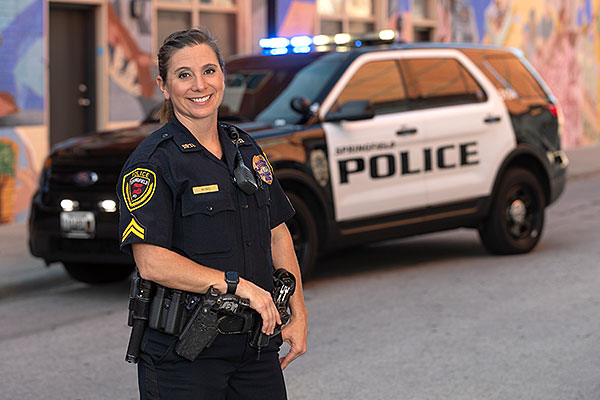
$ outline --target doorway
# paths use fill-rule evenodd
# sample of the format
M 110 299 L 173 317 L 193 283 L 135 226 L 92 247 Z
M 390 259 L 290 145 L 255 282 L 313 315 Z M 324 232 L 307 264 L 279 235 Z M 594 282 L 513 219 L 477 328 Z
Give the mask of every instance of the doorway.
M 49 72 L 50 126 L 50 146 L 72 137 L 79 136 L 96 128 L 95 57 L 95 10 L 93 6 L 72 4 L 49 3 Z

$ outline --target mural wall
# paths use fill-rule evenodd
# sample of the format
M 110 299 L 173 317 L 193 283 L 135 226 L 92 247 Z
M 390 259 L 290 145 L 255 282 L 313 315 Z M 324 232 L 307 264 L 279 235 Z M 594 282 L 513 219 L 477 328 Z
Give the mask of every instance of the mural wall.
M 43 50 L 44 46 L 43 29 L 43 15 L 44 5 L 43 0 L 4 1 L 0 6 L 0 223 L 16 221 L 24 221 L 27 215 L 29 201 L 35 189 L 40 160 L 47 151 L 47 131 L 44 126 L 44 103 L 45 91 Z M 37 160 L 34 154 L 36 150 L 41 153 Z
M 556 96 L 561 106 L 565 119 L 562 145 L 567 148 L 600 142 L 600 135 L 598 131 L 598 117 L 600 110 L 598 99 L 600 92 L 598 74 L 600 70 L 600 21 L 598 17 L 600 1 L 595 0 L 442 0 L 438 16 L 440 24 L 438 41 L 477 42 L 517 47 L 522 50 Z
M 134 18 L 130 14 L 130 0 L 113 0 L 108 6 L 109 23 L 108 32 L 109 84 L 109 122 L 118 122 L 144 119 L 151 109 L 159 103 L 162 98 L 155 83 L 157 72 L 152 55 L 152 35 L 150 30 L 152 9 L 151 0 L 144 0 L 140 2 L 140 15 Z
M 33 125 L 42 125 L 44 116 L 44 74 L 43 51 L 44 42 L 43 37 L 43 0 L 23 0 L 21 1 L 9 1 L 0 5 L 0 71 L 0 126 Z
M 296 35 L 310 35 L 314 34 L 315 30 L 314 24 L 316 15 L 316 0 L 277 0 L 277 28 L 278 35 L 288 37 Z

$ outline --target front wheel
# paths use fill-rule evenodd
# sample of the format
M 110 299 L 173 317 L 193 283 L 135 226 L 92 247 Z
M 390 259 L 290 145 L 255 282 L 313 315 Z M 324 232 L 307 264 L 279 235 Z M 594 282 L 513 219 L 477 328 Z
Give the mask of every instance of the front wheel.
M 68 274 L 74 279 L 81 282 L 92 284 L 112 283 L 124 280 L 134 271 L 134 264 L 97 264 L 75 263 L 63 263 L 64 266 Z
M 541 236 L 544 223 L 545 202 L 542 188 L 535 176 L 527 170 L 519 168 L 515 168 L 507 171 L 500 184 L 495 198 L 492 203 L 490 213 L 479 230 L 480 237 L 485 248 L 490 252 L 496 254 L 518 254 L 530 252 L 537 244 Z
M 289 199 L 297 213 L 286 223 L 291 235 L 294 244 L 294 248 L 300 267 L 303 279 L 308 278 L 314 270 L 316 262 L 318 247 L 318 236 L 316 224 L 310 210 L 304 201 L 300 197 L 293 193 L 286 193 Z

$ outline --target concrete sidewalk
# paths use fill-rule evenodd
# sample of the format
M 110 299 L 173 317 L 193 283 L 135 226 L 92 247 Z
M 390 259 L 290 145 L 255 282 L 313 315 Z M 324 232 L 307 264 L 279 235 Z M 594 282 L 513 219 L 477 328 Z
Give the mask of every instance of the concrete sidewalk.
M 600 174 L 600 145 L 590 146 L 567 150 L 566 152 L 569 159 L 568 174 L 568 179 L 577 179 L 598 174 Z
M 23 291 L 40 286 L 53 286 L 63 283 L 70 283 L 70 279 L 60 264 L 53 264 L 50 268 L 46 268 L 43 261 L 30 255 L 27 243 L 27 223 L 13 223 L 0 225 L 0 299 L 18 291 Z M 568 180 L 581 179 L 600 174 L 600 145 L 574 149 L 566 151 L 569 161 Z

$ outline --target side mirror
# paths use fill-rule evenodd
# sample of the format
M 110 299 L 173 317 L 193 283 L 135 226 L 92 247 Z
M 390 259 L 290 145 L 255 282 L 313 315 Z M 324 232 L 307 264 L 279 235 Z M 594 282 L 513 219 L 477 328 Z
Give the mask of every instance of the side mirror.
M 336 122 L 344 120 L 352 121 L 369 119 L 374 117 L 374 111 L 372 106 L 368 100 L 360 100 L 358 101 L 352 101 L 342 104 L 337 110 L 329 112 L 324 118 L 325 122 Z
M 290 105 L 293 110 L 304 116 L 309 116 L 313 113 L 310 110 L 310 105 L 311 105 L 310 101 L 306 98 L 297 96 L 291 99 Z

